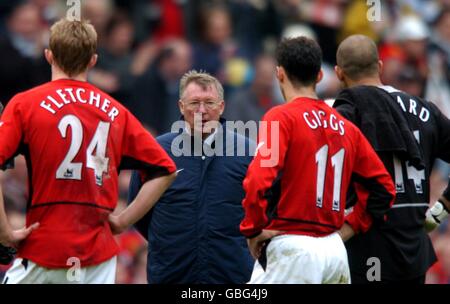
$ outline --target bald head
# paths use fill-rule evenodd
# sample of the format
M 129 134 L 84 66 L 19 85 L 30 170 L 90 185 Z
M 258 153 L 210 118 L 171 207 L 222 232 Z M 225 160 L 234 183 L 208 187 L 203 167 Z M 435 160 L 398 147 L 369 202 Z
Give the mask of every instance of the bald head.
M 346 76 L 355 81 L 363 77 L 369 77 L 374 76 L 378 77 L 378 65 L 379 59 L 377 47 L 373 40 L 363 35 L 352 35 L 347 38 L 339 45 L 336 56 L 337 64 L 342 70 Z

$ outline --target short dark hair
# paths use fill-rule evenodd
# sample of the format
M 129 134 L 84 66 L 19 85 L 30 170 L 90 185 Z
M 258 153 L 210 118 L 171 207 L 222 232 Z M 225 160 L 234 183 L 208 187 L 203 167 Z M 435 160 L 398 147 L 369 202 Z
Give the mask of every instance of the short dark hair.
M 294 38 L 283 39 L 277 48 L 276 55 L 278 65 L 284 68 L 290 81 L 294 84 L 307 86 L 315 83 L 318 73 L 320 72 L 322 60 L 322 50 L 315 40 L 305 37 L 298 37 Z

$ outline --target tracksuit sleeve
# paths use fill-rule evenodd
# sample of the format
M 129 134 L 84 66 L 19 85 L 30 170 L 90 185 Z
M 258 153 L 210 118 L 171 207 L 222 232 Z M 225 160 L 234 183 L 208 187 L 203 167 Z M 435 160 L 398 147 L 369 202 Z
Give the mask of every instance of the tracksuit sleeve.
M 382 162 L 365 137 L 358 131 L 359 142 L 356 153 L 357 157 L 352 178 L 355 183 L 355 189 L 358 200 L 351 213 L 346 216 L 345 220 L 353 229 L 356 233 L 365 232 L 370 228 L 373 220 L 381 221 L 385 220 L 385 216 L 387 212 L 391 207 L 395 198 L 395 188 L 392 179 L 384 166 Z
M 246 195 L 242 203 L 245 211 L 245 215 L 240 225 L 240 229 L 242 234 L 249 238 L 256 236 L 270 223 L 266 213 L 268 205 L 266 194 L 273 184 L 279 173 L 283 170 L 286 152 L 289 145 L 290 135 L 290 130 L 288 116 L 273 109 L 265 115 L 259 133 L 259 138 L 255 156 L 248 169 L 243 185 Z

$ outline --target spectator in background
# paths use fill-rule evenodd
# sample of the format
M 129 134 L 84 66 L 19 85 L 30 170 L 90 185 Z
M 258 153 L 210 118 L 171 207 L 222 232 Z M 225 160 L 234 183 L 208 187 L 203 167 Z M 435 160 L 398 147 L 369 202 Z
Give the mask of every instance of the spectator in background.
M 131 67 L 133 59 L 132 48 L 133 44 L 134 28 L 132 23 L 127 15 L 119 14 L 112 17 L 107 24 L 105 32 L 104 46 L 99 48 L 99 59 L 96 68 L 91 71 L 91 78 L 95 84 L 101 87 L 105 85 L 109 87 L 109 93 L 115 98 L 119 100 L 123 100 L 123 104 L 128 107 L 130 106 L 134 82 L 135 78 L 131 74 Z M 92 73 L 108 73 L 113 80 L 109 80 L 109 83 L 104 84 L 96 79 L 92 79 Z
M 450 236 L 447 229 L 435 235 L 433 243 L 438 259 L 438 261 L 432 266 L 427 274 L 426 281 L 427 284 L 450 284 Z
M 385 84 L 393 86 L 415 96 L 423 96 L 425 92 L 425 86 L 428 76 L 427 55 L 426 51 L 427 47 L 427 40 L 429 36 L 429 32 L 427 27 L 422 20 L 413 15 L 400 17 L 394 25 L 393 30 L 379 47 L 380 57 L 384 64 L 381 79 Z
M 177 39 L 168 41 L 162 46 L 156 59 L 136 81 L 133 91 L 133 102 L 130 109 L 145 126 L 157 134 L 170 131 L 172 122 L 178 120 L 180 116 L 177 104 L 179 94 L 178 90 L 179 80 L 182 75 L 191 68 L 191 46 L 184 40 Z
M 275 81 L 274 75 L 276 67 L 275 59 L 271 56 L 267 55 L 261 55 L 254 62 L 253 82 L 249 88 L 239 91 L 232 96 L 226 106 L 224 116 L 229 120 L 238 120 L 246 122 L 249 121 L 254 121 L 258 122 L 262 117 L 264 113 L 268 111 L 272 107 L 282 102 L 278 97 L 279 95 L 277 91 L 278 87 Z
M 0 81 L 1 85 L 0 94 L 0 100 L 5 106 L 14 94 L 50 80 L 50 70 L 44 58 L 45 36 L 49 29 L 42 26 L 38 8 L 35 5 L 24 2 L 13 8 L 6 21 L 6 35 L 0 35 Z
M 428 76 L 427 53 L 427 40 L 429 37 L 429 31 L 426 24 L 416 16 L 411 15 L 400 18 L 394 28 L 394 33 L 395 39 L 393 43 L 397 45 L 402 54 L 403 60 L 402 68 L 398 77 L 400 77 L 397 82 L 397 88 L 415 96 L 423 97 L 425 92 L 425 86 Z M 418 83 L 418 85 L 411 86 L 409 81 L 414 81 L 414 83 Z M 395 85 L 393 84 L 387 83 L 390 85 Z
M 193 68 L 197 70 L 203 70 L 218 78 L 223 83 L 226 91 L 228 85 L 238 86 L 240 83 L 230 84 L 226 74 L 227 65 L 234 64 L 233 59 L 238 58 L 248 60 L 248 53 L 238 45 L 232 36 L 233 31 L 230 12 L 223 6 L 212 5 L 214 6 L 203 6 L 199 13 L 199 23 L 200 35 L 199 40 L 194 45 L 194 57 Z
M 225 129 L 224 121 L 221 116 L 225 107 L 222 84 L 208 74 L 191 71 L 184 75 L 180 82 L 179 109 L 184 118 L 180 132 L 162 134 L 157 140 L 172 158 L 180 170 L 177 179 L 161 198 L 155 208 L 138 225 L 138 229 L 148 240 L 147 278 L 149 283 L 205 283 L 209 284 L 226 283 L 246 283 L 250 278 L 252 262 L 245 239 L 239 232 L 239 223 L 243 216 L 242 201 L 244 194 L 242 184 L 248 165 L 252 158 L 248 152 L 253 152 L 254 144 L 234 131 Z M 130 201 L 134 198 L 141 185 L 138 175 L 134 174 L 130 186 Z M 246 147 L 244 156 L 237 155 L 237 150 Z M 211 149 L 218 152 L 211 156 Z M 196 123 L 194 116 L 198 119 Z
M 233 23 L 234 35 L 240 46 L 247 50 L 249 59 L 253 61 L 257 56 L 266 51 L 272 42 L 275 44 L 282 31 L 282 19 L 275 7 L 274 1 L 270 0 L 247 1 L 228 1 L 228 6 Z
M 434 22 L 433 30 L 431 34 L 429 48 L 429 60 L 431 73 L 427 84 L 426 98 L 435 102 L 442 111 L 448 116 L 450 116 L 450 7 L 449 7 L 441 11 Z
M 127 12 L 132 18 L 134 24 L 137 42 L 142 42 L 151 37 L 153 39 L 158 43 L 166 39 L 179 38 L 184 38 L 185 12 L 185 7 L 198 1 L 161 0 L 135 0 L 131 1 L 127 0 L 115 0 L 116 6 L 127 11 Z
M 93 1 L 82 1 L 82 12 L 81 12 L 83 19 L 90 20 L 98 33 L 99 40 L 98 44 L 100 48 L 105 44 L 106 33 L 106 29 L 109 21 L 113 15 L 115 6 L 113 0 L 97 0 Z

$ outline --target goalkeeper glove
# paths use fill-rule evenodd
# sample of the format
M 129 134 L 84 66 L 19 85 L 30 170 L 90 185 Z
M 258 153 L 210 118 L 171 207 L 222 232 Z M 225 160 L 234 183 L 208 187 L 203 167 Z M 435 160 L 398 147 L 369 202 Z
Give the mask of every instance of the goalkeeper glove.
M 429 232 L 430 232 L 440 225 L 441 222 L 448 217 L 449 211 L 445 205 L 442 201 L 438 200 L 433 206 L 426 211 L 425 225 L 425 229 Z

